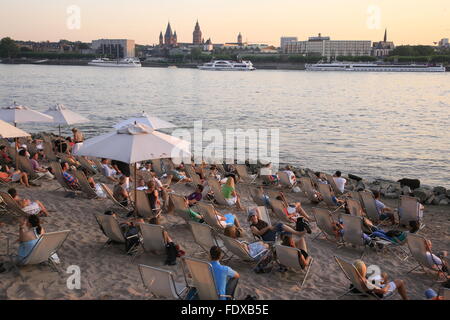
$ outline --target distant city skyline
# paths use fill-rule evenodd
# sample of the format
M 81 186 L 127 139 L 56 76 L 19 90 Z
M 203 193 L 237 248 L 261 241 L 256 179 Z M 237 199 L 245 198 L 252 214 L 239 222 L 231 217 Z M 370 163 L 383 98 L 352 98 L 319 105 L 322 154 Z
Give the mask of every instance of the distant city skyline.
M 242 33 L 244 42 L 268 44 L 278 46 L 282 36 L 293 36 L 301 40 L 320 33 L 336 40 L 364 40 L 379 41 L 383 39 L 385 27 L 389 29 L 389 39 L 397 45 L 408 44 L 420 44 L 431 45 L 441 39 L 450 37 L 450 5 L 448 0 L 430 0 L 425 2 L 421 0 L 323 0 L 314 2 L 294 0 L 247 0 L 243 1 L 231 0 L 224 5 L 220 5 L 216 2 L 203 0 L 173 0 L 169 2 L 160 0 L 44 0 L 40 1 L 16 0 L 12 2 L 0 2 L 0 37 L 9 36 L 15 40 L 47 41 L 57 41 L 61 39 L 88 42 L 101 38 L 117 39 L 122 38 L 133 39 L 138 44 L 158 44 L 158 38 L 162 27 L 170 21 L 173 29 L 177 31 L 178 42 L 192 42 L 192 32 L 197 19 L 200 23 L 203 39 L 211 38 L 213 43 L 235 42 L 237 34 Z M 81 11 L 78 19 L 78 7 Z

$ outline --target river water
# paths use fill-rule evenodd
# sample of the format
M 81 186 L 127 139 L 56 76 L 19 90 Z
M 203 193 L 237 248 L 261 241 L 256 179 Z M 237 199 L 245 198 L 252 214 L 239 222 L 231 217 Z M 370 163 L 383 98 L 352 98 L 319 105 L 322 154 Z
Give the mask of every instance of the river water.
M 280 161 L 305 166 L 317 170 L 333 172 L 338 169 L 345 173 L 357 174 L 369 178 L 399 179 L 404 177 L 419 178 L 424 184 L 450 186 L 450 73 L 360 73 L 257 70 L 253 72 L 214 72 L 191 69 L 143 68 L 107 68 L 80 66 L 0 65 L 0 106 L 8 106 L 14 101 L 40 111 L 46 110 L 49 106 L 60 103 L 91 119 L 90 123 L 78 126 L 88 137 L 109 131 L 113 124 L 143 110 L 183 127 L 192 128 L 194 121 L 202 119 L 204 129 L 247 128 L 272 128 L 280 130 Z M 20 127 L 31 132 L 56 130 L 53 126 L 25 124 Z M 70 134 L 68 127 L 64 132 Z

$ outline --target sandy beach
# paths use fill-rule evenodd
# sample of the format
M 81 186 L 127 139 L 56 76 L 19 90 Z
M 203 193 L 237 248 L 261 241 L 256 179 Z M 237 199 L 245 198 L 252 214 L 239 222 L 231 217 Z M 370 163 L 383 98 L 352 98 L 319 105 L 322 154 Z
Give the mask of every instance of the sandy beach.
M 21 281 L 16 272 L 12 271 L 0 275 L 0 299 L 155 299 L 144 289 L 138 270 L 138 263 L 165 268 L 174 272 L 178 280 L 183 281 L 183 276 L 180 258 L 176 266 L 164 266 L 165 255 L 142 254 L 133 263 L 130 257 L 125 254 L 123 245 L 114 245 L 101 249 L 106 240 L 92 214 L 104 212 L 113 205 L 109 200 L 88 200 L 81 196 L 74 198 L 66 198 L 63 190 L 54 191 L 59 187 L 57 181 L 43 181 L 40 187 L 26 188 L 16 185 L 20 197 L 41 200 L 50 212 L 50 217 L 43 218 L 43 226 L 47 232 L 71 229 L 70 235 L 59 252 L 63 273 L 71 265 L 78 265 L 81 270 L 81 290 L 69 290 L 66 285 L 66 279 L 70 274 L 59 275 L 47 266 L 32 266 L 20 268 L 25 281 Z M 282 299 L 287 300 L 302 299 L 335 299 L 347 290 L 349 283 L 332 257 L 337 255 L 349 261 L 359 258 L 360 250 L 351 247 L 337 248 L 335 244 L 321 238 L 311 241 L 318 230 L 313 222 L 313 234 L 306 236 L 309 252 L 314 259 L 310 274 L 302 290 L 296 283 L 304 278 L 301 273 L 292 272 L 280 273 L 274 269 L 272 273 L 256 274 L 251 268 L 249 264 L 234 258 L 227 264 L 240 273 L 241 277 L 238 287 L 236 297 L 241 300 L 249 294 L 256 295 L 258 299 Z M 412 299 L 424 299 L 424 291 L 434 285 L 435 290 L 439 288 L 431 275 L 418 272 L 406 274 L 417 263 L 411 258 L 404 263 L 389 253 L 377 253 L 370 249 L 363 259 L 368 265 L 376 264 L 393 279 L 403 279 L 406 283 L 408 295 Z M 450 243 L 449 229 L 450 221 L 449 206 L 429 206 L 425 207 L 424 219 L 425 227 L 418 233 L 432 241 L 434 251 L 448 250 Z M 194 255 L 203 259 L 207 259 L 195 242 L 190 230 L 181 218 L 164 214 L 163 224 L 175 242 L 185 250 L 188 257 Z M 0 228 L 0 255 L 6 252 L 6 236 L 10 235 L 12 243 L 18 238 L 18 223 L 9 217 L 0 216 L 0 221 L 6 224 Z M 235 212 L 246 232 L 244 239 L 249 242 L 253 240 L 246 217 L 246 212 L 220 209 L 221 212 Z M 312 206 L 303 194 L 285 191 L 289 201 L 300 200 L 306 210 L 310 215 Z M 246 184 L 238 184 L 237 189 L 241 196 L 244 207 L 253 206 Z M 194 190 L 191 186 L 178 184 L 172 188 L 176 193 L 186 195 Z M 396 208 L 398 200 L 383 199 L 388 206 Z M 14 242 L 12 250 L 16 253 L 18 244 Z M 0 256 L 1 261 L 6 261 L 5 256 Z M 398 294 L 394 299 L 401 299 Z M 2 191 L 8 190 L 2 186 Z M 271 221 L 277 221 L 273 216 Z M 354 297 L 345 299 L 359 299 Z M 174 227 L 168 226 L 177 223 Z

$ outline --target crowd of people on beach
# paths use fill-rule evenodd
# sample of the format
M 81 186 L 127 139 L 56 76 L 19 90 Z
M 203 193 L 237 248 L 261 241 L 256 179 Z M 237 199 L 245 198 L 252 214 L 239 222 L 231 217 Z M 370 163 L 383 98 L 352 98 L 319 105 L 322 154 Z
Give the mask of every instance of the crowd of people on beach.
M 300 200 L 289 201 L 284 191 L 289 190 L 304 192 L 303 187 L 290 165 L 274 173 L 270 163 L 262 166 L 258 175 L 259 185 L 248 182 L 241 170 L 248 168 L 234 164 L 182 163 L 177 165 L 170 159 L 147 161 L 138 164 L 134 173 L 129 164 L 112 159 L 92 159 L 74 155 L 82 145 L 84 138 L 80 130 L 73 129 L 73 138 L 50 138 L 50 150 L 44 146 L 49 141 L 36 139 L 20 143 L 16 140 L 12 142 L 4 140 L 0 144 L 0 182 L 8 187 L 7 194 L 25 214 L 19 221 L 19 245 L 16 261 L 20 262 L 28 256 L 45 231 L 41 219 L 51 215 L 41 200 L 24 198 L 12 183 L 19 183 L 27 188 L 32 188 L 44 179 L 51 180 L 61 177 L 58 183 L 72 191 L 85 191 L 77 171 L 83 172 L 87 183 L 97 198 L 109 198 L 102 184 L 113 184 L 111 196 L 123 208 L 127 209 L 126 216 L 111 210 L 105 210 L 104 215 L 113 217 L 117 222 L 126 241 L 126 251 L 130 253 L 130 249 L 140 244 L 139 224 L 161 225 L 166 213 L 174 211 L 175 204 L 171 200 L 176 184 L 188 184 L 194 188 L 190 194 L 182 195 L 184 216 L 189 221 L 206 224 L 209 218 L 198 206 L 203 203 L 213 204 L 213 217 L 216 221 L 220 234 L 238 242 L 250 258 L 257 259 L 256 272 L 265 272 L 275 265 L 278 272 L 287 272 L 288 268 L 277 261 L 275 244 L 298 249 L 298 265 L 304 270 L 309 268 L 313 260 L 307 245 L 307 238 L 318 221 L 316 216 L 306 211 Z M 373 191 L 373 199 L 380 223 L 371 220 L 362 209 L 357 214 L 362 220 L 362 238 L 365 246 L 381 249 L 387 243 L 403 246 L 409 235 L 419 232 L 424 207 L 420 203 L 418 220 L 412 220 L 403 228 L 396 227 L 402 213 L 382 203 L 380 192 Z M 355 198 L 346 187 L 347 181 L 339 170 L 330 178 L 320 172 L 312 173 L 313 187 L 308 198 L 312 203 L 319 204 L 328 196 L 335 207 L 336 216 L 331 226 L 331 231 L 337 243 L 342 246 L 347 229 L 342 215 L 352 215 L 348 205 L 348 199 Z M 239 273 L 221 262 L 224 255 L 223 248 L 216 245 L 209 248 L 209 259 L 219 297 L 233 297 L 240 278 Z M 402 299 L 408 299 L 407 283 L 400 279 L 390 280 L 386 273 L 382 273 L 375 287 L 367 277 L 367 266 L 361 258 L 353 262 L 360 285 L 369 290 L 361 294 L 371 293 L 382 299 L 398 291 Z M 433 253 L 431 241 L 425 239 L 426 257 L 437 273 L 442 275 L 448 283 L 447 252 Z M 166 265 L 176 265 L 176 258 L 187 255 L 180 244 L 175 244 L 168 230 L 164 229 L 162 236 L 166 249 Z M 260 207 L 256 205 L 245 208 L 237 186 L 244 185 L 255 190 L 255 200 Z M 135 197 L 137 192 L 145 193 L 152 215 L 143 217 L 137 208 Z M 262 209 L 276 212 L 278 207 L 281 215 L 277 215 L 279 222 L 273 224 L 265 219 Z M 430 288 L 425 294 L 427 298 L 437 300 L 443 298 Z M 240 240 L 249 234 L 256 240 L 250 243 Z M 320 189 L 321 184 L 328 185 L 330 191 L 327 195 Z M 245 214 L 248 227 L 239 218 L 237 213 Z M 49 165 L 55 155 L 59 160 L 56 167 Z M 220 189 L 214 189 L 211 180 L 218 184 Z M 4 263 L 0 268 L 0 272 L 6 272 Z M 227 207 L 224 213 L 216 208 Z M 225 201 L 219 206 L 218 197 Z M 354 285 L 351 291 L 359 291 Z M 58 259 L 57 255 L 51 258 Z

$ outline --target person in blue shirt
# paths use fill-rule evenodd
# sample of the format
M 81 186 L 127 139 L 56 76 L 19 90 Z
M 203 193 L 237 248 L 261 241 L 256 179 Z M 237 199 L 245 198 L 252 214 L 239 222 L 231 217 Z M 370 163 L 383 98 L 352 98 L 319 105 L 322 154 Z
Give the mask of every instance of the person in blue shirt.
M 217 246 L 213 246 L 210 250 L 211 263 L 213 271 L 216 287 L 221 300 L 228 300 L 224 295 L 233 296 L 238 283 L 239 278 L 239 274 L 230 267 L 221 265 L 219 261 L 222 257 L 222 250 Z

